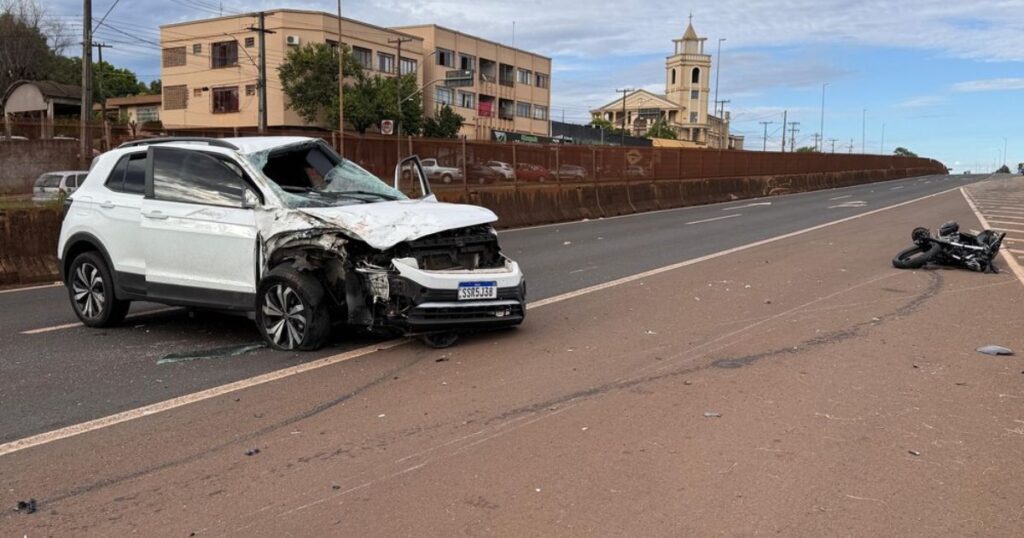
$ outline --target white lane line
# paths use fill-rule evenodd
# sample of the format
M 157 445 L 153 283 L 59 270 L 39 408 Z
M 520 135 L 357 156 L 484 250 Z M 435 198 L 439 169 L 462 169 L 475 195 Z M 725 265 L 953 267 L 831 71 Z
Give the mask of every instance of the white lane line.
M 50 284 L 38 285 L 23 287 L 0 290 L 0 294 L 5 294 L 17 292 L 36 290 L 40 289 L 44 289 L 63 286 L 63 284 L 59 282 L 55 282 Z
M 267 383 L 312 370 L 354 359 L 382 350 L 394 348 L 409 342 L 409 338 L 399 338 L 294 366 L 164 401 L 32 436 L 0 445 L 0 456 L 67 438 L 169 410 L 244 389 Z
M 723 211 L 729 211 L 736 210 L 744 208 L 752 207 L 767 206 L 771 206 L 773 202 L 758 202 L 756 203 L 751 203 L 744 205 L 727 207 L 720 209 Z
M 711 218 L 694 221 L 686 222 L 685 225 L 691 225 L 704 223 L 716 221 L 738 217 L 742 216 L 742 214 L 731 214 L 733 215 L 728 215 L 720 217 Z
M 859 208 L 867 206 L 867 202 L 859 200 L 852 200 L 854 201 L 843 202 L 839 204 L 833 205 L 828 207 L 828 209 L 845 208 Z
M 891 187 L 890 190 L 897 190 L 902 189 L 906 186 L 901 186 L 903 185 L 899 186 Z
M 65 329 L 78 327 L 84 325 L 80 322 L 73 322 L 75 323 L 70 323 L 35 329 L 21 331 L 20 334 L 31 335 L 41 334 Z M 137 313 L 130 315 L 124 319 L 128 320 L 138 319 L 137 318 L 154 314 L 178 310 L 182 307 L 168 307 L 166 308 L 160 308 Z
M 989 222 L 995 224 L 1000 224 L 1019 225 L 1024 224 L 1024 223 L 1018 222 L 1005 221 L 997 220 L 991 220 L 987 222 Z M 1004 230 L 1007 231 L 1011 231 L 1022 232 L 1021 230 Z
M 238 381 L 82 423 L 39 434 L 0 445 L 0 457 L 22 450 L 42 445 L 141 418 L 299 374 L 400 346 L 411 341 L 407 338 L 399 338 L 332 356 Z M 528 310 L 546 306 L 688 266 L 790 238 L 938 196 L 960 189 L 960 186 L 907 201 L 777 236 L 618 279 L 533 302 L 527 305 Z
M 850 198 L 854 195 L 843 195 L 845 196 L 840 196 L 832 198 L 829 198 L 829 201 L 833 201 L 840 200 L 848 198 Z
M 1011 255 L 1002 250 L 1000 253 L 1007 264 L 1022 284 L 1024 284 L 1024 267 Z M 960 189 L 962 195 L 972 210 L 983 227 L 987 229 L 991 228 L 990 224 L 982 213 L 978 209 L 964 187 Z
M 1003 218 L 1016 219 L 1021 220 L 1019 219 L 1024 219 L 1024 215 L 1016 216 L 1018 215 L 1013 215 L 1005 214 L 1001 212 L 992 211 L 988 211 L 981 209 L 982 213 L 989 217 L 994 218 Z

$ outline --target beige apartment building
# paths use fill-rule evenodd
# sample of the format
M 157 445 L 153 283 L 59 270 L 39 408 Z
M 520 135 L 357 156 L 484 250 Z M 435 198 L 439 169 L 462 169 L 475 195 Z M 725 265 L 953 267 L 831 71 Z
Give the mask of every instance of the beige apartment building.
M 259 35 L 257 14 L 222 17 L 161 26 L 163 99 L 161 119 L 167 128 L 235 127 L 250 128 L 258 126 Z M 272 128 L 309 126 L 300 116 L 288 107 L 277 69 L 291 48 L 313 43 L 338 44 L 338 17 L 326 13 L 288 9 L 265 12 L 264 28 L 272 33 L 265 34 L 267 81 L 267 126 Z M 419 84 L 423 83 L 421 64 L 424 55 L 423 40 L 415 36 L 349 19 L 342 18 L 342 42 L 352 48 L 355 58 L 374 74 L 393 76 L 397 68 L 404 74 L 415 73 Z M 398 40 L 401 40 L 401 58 L 398 58 Z M 316 127 L 330 127 L 321 121 Z
M 423 62 L 424 94 L 424 111 L 430 116 L 446 103 L 466 120 L 461 133 L 469 139 L 490 140 L 494 131 L 501 131 L 546 136 L 550 134 L 551 68 L 552 63 L 550 58 L 436 25 L 397 27 L 396 30 L 422 38 L 426 57 Z
M 618 127 L 624 127 L 631 135 L 642 136 L 659 120 L 663 121 L 676 132 L 681 146 L 742 149 L 743 137 L 729 134 L 729 112 L 720 117 L 708 113 L 711 95 L 712 58 L 705 51 L 706 38 L 697 35 L 691 20 L 681 38 L 673 40 L 674 52 L 666 58 L 665 73 L 665 93 L 657 94 L 644 90 L 635 90 L 591 111 L 592 118 L 608 120 Z
M 448 104 L 467 121 L 461 133 L 471 139 L 490 139 L 493 129 L 539 135 L 549 135 L 551 59 L 435 25 L 384 28 L 343 17 L 341 42 L 350 47 L 356 60 L 373 75 L 415 74 L 423 93 L 424 113 L 432 117 L 442 104 Z M 160 117 L 167 128 L 252 128 L 258 125 L 259 38 L 257 13 L 161 25 L 163 101 Z M 265 12 L 267 80 L 267 127 L 272 128 L 303 127 L 310 126 L 288 106 L 277 70 L 291 48 L 313 43 L 338 44 L 338 18 L 328 13 L 283 9 Z M 315 127 L 333 128 L 320 121 Z

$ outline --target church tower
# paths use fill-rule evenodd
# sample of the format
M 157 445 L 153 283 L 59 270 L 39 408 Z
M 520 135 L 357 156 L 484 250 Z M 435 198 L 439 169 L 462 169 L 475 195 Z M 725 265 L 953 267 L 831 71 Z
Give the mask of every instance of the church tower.
M 692 26 L 692 13 L 683 38 L 674 40 L 674 54 L 666 59 L 666 98 L 679 105 L 675 123 L 680 126 L 685 137 L 696 142 L 707 142 L 708 110 L 710 91 L 711 65 L 711 56 L 704 53 L 704 49 L 706 38 L 699 37 Z

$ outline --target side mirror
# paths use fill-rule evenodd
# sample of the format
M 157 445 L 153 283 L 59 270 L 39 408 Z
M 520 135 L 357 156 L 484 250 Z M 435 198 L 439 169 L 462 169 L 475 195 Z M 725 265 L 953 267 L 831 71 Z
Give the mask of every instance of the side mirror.
M 431 196 L 432 192 L 421 162 L 417 155 L 413 155 L 402 160 L 396 165 L 394 173 L 394 189 L 401 191 L 401 181 L 403 178 L 403 173 L 408 169 L 410 176 L 418 176 L 415 178 L 410 177 L 410 179 L 417 179 L 420 187 L 421 197 L 424 198 Z
M 244 191 L 242 208 L 247 209 L 253 209 L 259 207 L 260 201 L 258 195 L 251 190 L 247 188 Z

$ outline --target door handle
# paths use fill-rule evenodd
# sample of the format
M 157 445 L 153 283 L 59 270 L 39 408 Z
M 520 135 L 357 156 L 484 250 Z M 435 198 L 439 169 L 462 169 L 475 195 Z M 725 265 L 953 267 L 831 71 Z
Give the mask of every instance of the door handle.
M 143 216 L 147 218 L 154 219 L 164 220 L 168 218 L 168 216 L 164 214 L 160 211 L 154 210 L 155 211 L 143 212 Z
M 101 203 L 98 205 L 102 208 L 107 209 L 112 209 L 116 207 L 114 203 L 110 201 L 105 201 Z

